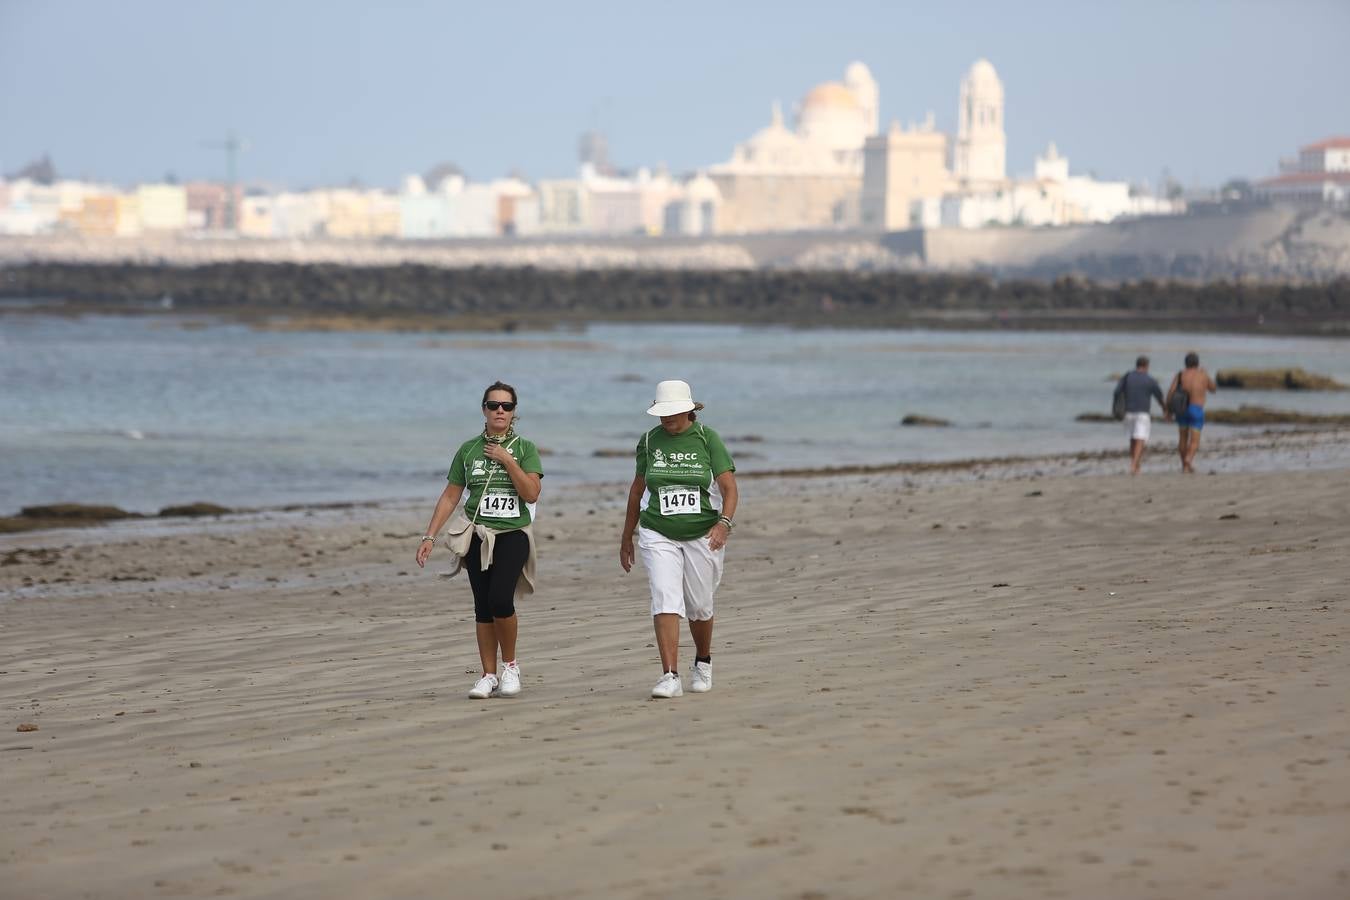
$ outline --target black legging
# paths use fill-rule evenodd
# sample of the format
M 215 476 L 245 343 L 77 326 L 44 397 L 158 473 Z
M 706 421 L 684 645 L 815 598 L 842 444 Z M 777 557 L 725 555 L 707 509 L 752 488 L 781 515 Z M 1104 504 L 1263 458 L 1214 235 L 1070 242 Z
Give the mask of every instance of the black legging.
M 474 534 L 465 562 L 474 598 L 475 618 L 478 623 L 492 623 L 495 618 L 507 618 L 515 615 L 514 596 L 517 584 L 529 555 L 529 537 L 525 532 L 517 530 L 498 534 L 495 538 L 492 565 L 485 571 L 480 568 L 480 538 Z

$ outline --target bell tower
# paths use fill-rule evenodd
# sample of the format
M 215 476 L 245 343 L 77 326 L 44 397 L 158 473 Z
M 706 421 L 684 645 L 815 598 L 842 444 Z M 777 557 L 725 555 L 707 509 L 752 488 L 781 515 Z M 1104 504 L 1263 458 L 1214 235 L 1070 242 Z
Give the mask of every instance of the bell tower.
M 1006 137 L 1003 126 L 1004 100 L 1003 86 L 993 66 L 987 60 L 979 59 L 970 69 L 961 82 L 958 116 L 958 130 L 954 159 L 954 174 L 961 181 L 1003 181 L 1006 177 Z

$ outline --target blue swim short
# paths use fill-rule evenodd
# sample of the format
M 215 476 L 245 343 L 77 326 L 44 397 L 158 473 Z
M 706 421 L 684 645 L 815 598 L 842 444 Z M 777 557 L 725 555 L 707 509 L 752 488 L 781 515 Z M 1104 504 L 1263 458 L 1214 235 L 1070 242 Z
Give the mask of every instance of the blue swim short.
M 1204 426 L 1204 407 L 1192 404 L 1188 408 L 1185 414 L 1177 417 L 1177 423 L 1180 428 L 1188 428 L 1196 430 L 1202 430 Z

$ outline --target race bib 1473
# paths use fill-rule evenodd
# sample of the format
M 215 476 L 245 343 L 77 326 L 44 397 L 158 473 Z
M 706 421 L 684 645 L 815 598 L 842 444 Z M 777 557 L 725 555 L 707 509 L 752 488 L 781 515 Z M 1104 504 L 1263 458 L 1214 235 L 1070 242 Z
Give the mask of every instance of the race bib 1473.
M 519 498 L 516 494 L 500 493 L 486 493 L 479 502 L 478 511 L 480 517 L 512 519 L 517 517 L 520 513 Z

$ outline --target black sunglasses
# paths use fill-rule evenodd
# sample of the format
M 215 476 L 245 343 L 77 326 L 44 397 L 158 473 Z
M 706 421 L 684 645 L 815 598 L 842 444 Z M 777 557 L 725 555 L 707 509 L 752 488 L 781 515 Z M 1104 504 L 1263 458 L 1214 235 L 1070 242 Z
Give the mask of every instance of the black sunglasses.
M 512 401 L 501 401 L 489 400 L 482 403 L 483 407 L 490 411 L 497 411 L 499 408 L 508 412 L 512 412 L 516 407 L 516 402 Z

